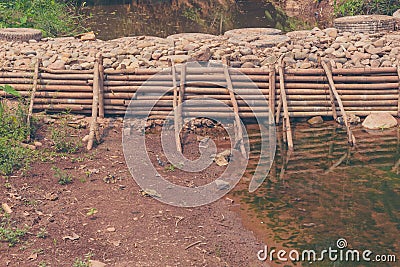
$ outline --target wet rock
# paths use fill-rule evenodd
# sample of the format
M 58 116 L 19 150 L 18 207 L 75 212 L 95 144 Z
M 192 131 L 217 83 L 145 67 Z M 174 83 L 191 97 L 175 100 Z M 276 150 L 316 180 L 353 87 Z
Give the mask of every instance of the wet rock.
M 322 117 L 320 116 L 317 116 L 313 117 L 306 121 L 311 125 L 315 125 L 322 124 L 324 121 Z
M 392 128 L 397 126 L 397 121 L 391 114 L 387 113 L 370 113 L 372 114 L 368 115 L 362 124 L 363 127 L 367 129 L 373 130 L 386 129 Z

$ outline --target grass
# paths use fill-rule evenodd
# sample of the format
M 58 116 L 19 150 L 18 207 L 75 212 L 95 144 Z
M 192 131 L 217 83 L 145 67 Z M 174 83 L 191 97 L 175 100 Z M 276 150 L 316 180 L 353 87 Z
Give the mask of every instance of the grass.
M 78 152 L 82 145 L 83 144 L 72 137 L 71 138 L 72 132 L 71 128 L 68 125 L 68 120 L 70 116 L 67 114 L 60 119 L 60 124 L 56 125 L 53 126 L 51 130 L 51 138 L 53 142 L 56 152 L 72 154 Z
M 13 27 L 20 28 L 24 27 L 41 29 L 44 35 L 54 37 L 54 36 L 71 35 L 77 33 L 84 28 L 80 27 L 82 16 L 77 14 L 77 9 L 73 7 L 73 5 L 61 0 L 16 0 L 12 1 L 6 0 L 0 0 L 0 28 Z
M 21 238 L 23 238 L 26 234 L 28 230 L 28 228 L 27 227 L 23 228 L 24 229 L 12 227 L 12 223 L 10 217 L 6 213 L 0 223 L 0 242 L 4 242 L 8 243 L 9 246 L 12 247 L 21 242 Z
M 76 258 L 73 264 L 73 267 L 89 267 L 90 265 L 90 260 L 93 255 L 90 253 L 87 254 L 83 256 L 85 257 L 81 258 Z
M 64 185 L 71 184 L 73 181 L 73 179 L 71 175 L 63 171 L 59 168 L 55 166 L 53 166 L 52 169 L 54 171 L 54 175 L 57 179 L 58 177 L 58 182 L 60 185 Z
M 26 167 L 29 162 L 31 152 L 28 148 L 23 148 L 20 144 L 27 139 L 28 136 L 32 136 L 35 131 L 34 127 L 26 124 L 28 107 L 18 92 L 10 86 L 6 85 L 4 86 L 0 86 L 0 90 L 6 92 L 10 97 L 0 97 L 0 174 L 7 175 L 11 174 L 16 169 Z

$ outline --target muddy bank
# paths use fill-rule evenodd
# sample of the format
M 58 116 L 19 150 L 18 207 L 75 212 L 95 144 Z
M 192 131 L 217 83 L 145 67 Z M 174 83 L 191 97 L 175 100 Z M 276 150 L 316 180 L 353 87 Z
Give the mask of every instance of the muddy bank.
M 12 228 L 26 229 L 27 233 L 11 248 L 7 242 L 0 242 L 0 266 L 71 266 L 78 261 L 86 262 L 88 258 L 104 263 L 108 266 L 202 266 L 259 266 L 256 254 L 261 245 L 252 232 L 243 229 L 240 218 L 232 210 L 238 205 L 226 197 L 210 205 L 189 209 L 168 206 L 144 194 L 131 177 L 125 163 L 121 145 L 122 120 L 106 119 L 103 124 L 104 141 L 91 153 L 81 152 L 74 154 L 48 154 L 52 147 L 52 142 L 48 136 L 51 126 L 45 124 L 38 130 L 37 140 L 44 144 L 39 149 L 43 157 L 26 172 L 18 172 L 4 180 L 6 184 L 0 192 L 1 203 L 7 203 L 13 212 L 7 218 L 2 215 L 1 220 L 7 220 Z M 161 174 L 187 185 L 198 181 L 177 170 L 167 169 L 168 163 L 159 146 L 159 135 L 155 133 L 146 134 L 152 156 L 159 155 L 165 166 L 159 166 L 154 156 L 154 164 Z M 72 177 L 72 184 L 60 185 L 54 172 L 55 167 Z M 197 142 L 192 142 L 189 134 L 184 154 L 189 157 L 197 155 Z M 218 174 L 222 169 L 214 164 L 211 169 L 198 177 L 212 177 L 214 173 Z M 77 144 L 89 129 L 81 129 L 73 131 Z

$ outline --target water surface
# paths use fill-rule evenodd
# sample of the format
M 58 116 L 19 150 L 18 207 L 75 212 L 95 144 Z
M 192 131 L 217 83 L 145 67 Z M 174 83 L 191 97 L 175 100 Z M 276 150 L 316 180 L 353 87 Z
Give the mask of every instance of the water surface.
M 81 10 L 90 17 L 85 24 L 97 33 L 99 38 L 105 40 L 113 39 L 125 36 L 146 35 L 151 35 L 165 37 L 172 34 L 186 32 L 198 32 L 214 34 L 219 34 L 231 29 L 247 27 L 273 27 L 288 31 L 294 27 L 297 21 L 292 18 L 287 17 L 284 12 L 268 1 L 252 0 L 143 0 L 132 1 L 118 0 L 106 1 L 102 0 L 96 1 L 80 1 L 80 4 L 85 3 L 84 8 Z
M 315 129 L 301 123 L 294 127 L 294 142 L 295 152 L 290 156 L 282 142 L 278 143 L 277 155 L 267 181 L 254 193 L 249 193 L 244 186 L 233 193 L 234 198 L 241 203 L 240 209 L 245 225 L 252 230 L 264 243 L 276 248 L 309 249 L 321 250 L 336 246 L 336 241 L 340 238 L 346 238 L 349 248 L 361 250 L 368 249 L 378 254 L 396 254 L 399 261 L 400 252 L 400 176 L 399 172 L 400 138 L 397 129 L 370 133 L 360 128 L 353 130 L 357 140 L 357 148 L 348 147 L 345 130 L 334 123 L 329 123 Z M 362 266 L 356 263 L 333 263 L 325 262 L 311 264 L 315 266 Z M 257 132 L 253 131 L 252 148 L 254 152 L 253 157 L 257 157 Z M 256 158 L 247 170 L 249 178 L 256 162 Z M 377 266 L 376 263 L 368 266 Z

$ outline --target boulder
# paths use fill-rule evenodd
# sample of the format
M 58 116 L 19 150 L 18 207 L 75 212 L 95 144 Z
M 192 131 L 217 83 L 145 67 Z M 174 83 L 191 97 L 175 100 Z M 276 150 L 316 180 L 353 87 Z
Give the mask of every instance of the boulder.
M 317 116 L 313 117 L 306 121 L 311 125 L 313 125 L 322 124 L 324 122 L 323 118 L 320 116 Z
M 370 113 L 372 114 L 368 115 L 362 124 L 363 127 L 367 129 L 376 130 L 383 129 L 387 129 L 398 126 L 397 120 L 390 114 L 388 113 Z

